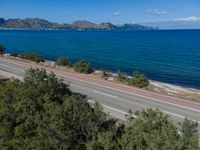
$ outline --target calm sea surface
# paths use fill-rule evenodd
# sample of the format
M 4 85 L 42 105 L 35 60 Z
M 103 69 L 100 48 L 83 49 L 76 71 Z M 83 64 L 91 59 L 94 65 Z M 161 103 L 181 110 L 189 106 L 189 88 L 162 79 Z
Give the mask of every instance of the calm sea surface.
M 5 45 L 7 49 L 7 52 L 12 53 L 12 52 L 19 53 L 23 52 L 34 51 L 42 55 L 47 59 L 54 60 L 61 56 L 66 56 L 74 62 L 80 59 L 85 59 L 91 63 L 95 69 L 102 69 L 114 71 L 120 70 L 130 74 L 136 70 L 143 72 L 151 79 L 163 82 L 186 86 L 191 87 L 200 88 L 200 30 L 169 30 L 147 31 L 6 31 L 0 30 L 0 43 Z

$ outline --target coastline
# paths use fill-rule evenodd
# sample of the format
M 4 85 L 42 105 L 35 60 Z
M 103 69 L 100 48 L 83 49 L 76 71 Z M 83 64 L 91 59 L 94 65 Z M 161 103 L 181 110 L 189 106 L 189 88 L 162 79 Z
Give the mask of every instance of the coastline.
M 179 98 L 196 102 L 200 102 L 200 90 L 198 89 L 185 87 L 169 83 L 160 82 L 160 81 L 149 80 L 149 84 L 150 83 L 148 87 L 143 89 L 150 92 L 157 93 L 163 95 L 170 96 L 175 98 Z M 104 71 L 98 70 L 94 70 L 94 73 L 86 75 L 84 74 L 78 73 L 76 72 L 77 74 L 89 77 L 91 78 L 104 80 L 108 81 L 112 83 L 117 83 L 123 85 L 128 85 L 124 83 L 116 80 L 114 79 L 116 75 L 116 73 L 111 72 L 107 72 L 112 76 L 106 79 L 102 77 L 102 72 Z M 36 65 L 47 67 L 59 69 L 63 71 L 70 72 L 75 72 L 72 68 L 68 68 L 60 66 L 56 66 L 55 61 L 48 60 L 45 60 L 45 62 L 41 62 Z M 28 63 L 33 63 L 32 61 L 23 59 L 17 57 L 13 57 L 8 54 L 5 54 L 4 56 L 5 58 L 14 59 L 20 61 L 24 61 Z
M 200 90 L 198 89 L 186 87 L 174 84 L 161 82 L 160 81 L 150 80 L 149 81 L 149 85 L 145 90 L 161 94 L 161 95 L 165 95 L 175 97 L 184 99 L 194 101 L 200 102 Z M 110 78 L 111 79 L 107 79 L 112 82 L 116 82 L 122 84 L 124 84 L 125 83 L 114 81 L 114 79 Z M 102 71 L 100 70 L 94 70 L 98 73 L 96 74 L 101 74 Z M 114 76 L 116 76 L 116 73 L 108 72 Z

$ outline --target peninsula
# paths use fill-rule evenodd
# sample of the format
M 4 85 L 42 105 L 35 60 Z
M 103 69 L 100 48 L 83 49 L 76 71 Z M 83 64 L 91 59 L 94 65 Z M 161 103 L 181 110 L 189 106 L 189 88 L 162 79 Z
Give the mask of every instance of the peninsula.
M 87 21 L 86 20 L 76 21 L 71 24 L 62 23 L 64 24 L 55 23 L 48 21 L 44 19 L 37 18 L 15 19 L 8 19 L 0 18 L 0 28 L 5 29 L 20 29 L 43 30 L 152 30 L 159 29 L 149 26 L 145 26 L 137 24 L 132 24 L 128 23 L 121 25 L 115 25 L 111 23 L 102 23 L 98 24 Z

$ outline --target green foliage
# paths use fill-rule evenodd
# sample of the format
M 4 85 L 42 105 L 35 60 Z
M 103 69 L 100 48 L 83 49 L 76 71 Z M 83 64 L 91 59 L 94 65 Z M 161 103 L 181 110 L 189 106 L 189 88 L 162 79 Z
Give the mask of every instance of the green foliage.
M 101 130 L 106 119 L 101 107 L 96 104 L 92 108 L 82 95 L 73 93 L 69 90 L 69 86 L 63 83 L 62 80 L 58 80 L 52 72 L 49 76 L 45 70 L 38 70 L 30 69 L 26 74 L 23 82 L 16 80 L 7 82 L 0 85 L 0 145 L 1 149 L 51 149 L 85 149 L 86 143 L 88 141 Z
M 29 53 L 24 53 L 20 55 L 20 58 L 26 59 L 37 62 L 37 63 L 42 62 L 44 62 L 44 58 L 40 55 L 36 54 L 38 53 L 31 52 L 27 52 Z
M 113 122 L 111 121 L 107 123 L 111 124 L 108 126 L 110 127 L 106 129 L 106 131 L 98 133 L 96 137 L 94 137 L 92 138 L 94 139 L 87 143 L 87 149 L 90 150 L 97 150 L 101 149 L 110 150 L 121 150 L 121 146 L 119 142 L 124 130 L 124 126 L 122 125 L 117 125 L 115 121 Z
M 48 149 L 53 150 L 61 149 L 76 150 L 130 150 L 134 149 L 143 150 L 197 150 L 199 149 L 197 129 L 197 124 L 186 119 L 181 125 L 181 134 L 179 134 L 177 129 L 168 118 L 168 117 L 158 110 L 153 110 L 151 109 L 133 114 L 133 112 L 129 111 L 130 115 L 126 116 L 129 120 L 124 124 L 120 123 L 116 120 L 108 117 L 103 111 L 102 106 L 97 103 L 93 104 L 89 104 L 84 96 L 80 94 L 72 92 L 69 88 L 69 85 L 64 84 L 62 80 L 57 79 L 53 73 L 47 74 L 44 69 L 31 69 L 27 71 L 23 82 L 16 80 L 11 80 L 0 84 L 0 149 L 10 150 L 9 149 L 21 150 L 33 149 L 44 150 Z
M 7 49 L 3 46 L 5 45 L 0 44 L 0 55 L 2 55 L 6 50 Z
M 11 53 L 10 56 L 17 57 L 18 57 L 18 54 L 16 53 Z
M 183 123 L 179 124 L 181 125 L 181 140 L 182 144 L 181 146 L 181 150 L 198 150 L 199 148 L 198 133 L 198 123 L 196 122 L 191 121 L 187 119 L 185 119 Z
M 141 88 L 147 87 L 149 84 L 149 82 L 146 76 L 143 74 L 139 72 L 134 72 L 133 75 L 133 77 L 129 79 L 128 80 L 128 84 L 132 86 L 135 86 Z
M 79 61 L 76 63 L 75 63 L 73 67 L 75 71 L 76 71 L 80 73 L 82 73 L 89 74 L 93 72 L 91 64 L 86 62 L 85 60 L 81 60 Z
M 102 78 L 107 79 L 112 76 L 108 71 L 104 70 L 102 70 L 101 77 L 104 77 Z
M 57 59 L 56 64 L 56 65 L 61 66 L 66 66 L 70 67 L 71 65 L 70 61 L 66 58 L 65 57 L 61 57 Z
M 180 139 L 176 128 L 168 118 L 167 116 L 162 114 L 159 110 L 155 110 L 149 109 L 150 110 L 140 112 L 136 112 L 136 118 L 131 121 L 125 130 L 125 134 L 123 134 L 123 135 L 120 142 L 123 150 L 136 149 L 147 150 L 151 149 L 152 150 L 177 150 L 178 148 Z
M 118 70 L 116 78 L 117 80 L 122 82 L 126 81 L 128 76 L 127 75 L 126 73 L 122 72 L 119 70 Z

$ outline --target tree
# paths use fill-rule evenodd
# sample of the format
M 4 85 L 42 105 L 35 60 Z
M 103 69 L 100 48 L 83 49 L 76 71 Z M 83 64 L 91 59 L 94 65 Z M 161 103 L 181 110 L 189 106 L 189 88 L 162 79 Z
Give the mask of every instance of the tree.
M 53 73 L 47 74 L 44 69 L 31 69 L 27 71 L 23 82 L 18 80 L 12 80 L 4 82 L 0 84 L 0 149 L 14 149 L 18 150 L 25 149 L 36 149 L 43 150 L 50 149 L 54 150 L 58 149 L 89 150 L 97 149 L 104 150 L 134 150 L 138 149 L 145 150 L 149 149 L 154 150 L 198 150 L 199 148 L 197 130 L 197 124 L 186 120 L 181 125 L 181 134 L 179 134 L 176 126 L 170 121 L 168 117 L 158 110 L 154 110 L 150 109 L 134 113 L 129 110 L 128 121 L 127 122 L 121 123 L 105 114 L 101 105 L 97 103 L 91 104 L 87 102 L 87 97 L 78 93 L 74 93 L 62 80 L 57 79 Z
M 71 62 L 66 58 L 65 57 L 61 57 L 57 59 L 56 64 L 56 65 L 61 66 L 66 66 L 70 67 L 71 66 Z
M 122 72 L 119 70 L 118 69 L 116 78 L 118 81 L 122 81 L 122 82 L 126 81 L 128 76 L 127 75 L 126 73 Z
M 0 44 L 0 54 L 2 55 L 6 50 L 7 49 L 3 46 L 5 45 Z
M 18 54 L 16 53 L 11 53 L 10 56 L 17 57 L 18 57 Z
M 105 70 L 102 70 L 101 73 L 101 77 L 107 80 L 109 77 L 112 77 L 112 74 Z
M 191 121 L 187 119 L 185 119 L 183 123 L 180 123 L 181 129 L 181 141 L 182 145 L 181 146 L 181 150 L 200 150 L 198 136 L 198 123 L 193 121 Z
M 80 72 L 78 73 L 82 73 L 89 74 L 93 72 L 93 70 L 91 64 L 86 62 L 85 60 L 81 60 L 79 61 L 76 63 L 75 63 L 73 67 L 75 71 Z
M 44 62 L 44 58 L 40 55 L 36 53 L 32 52 L 27 52 L 29 53 L 24 53 L 20 55 L 20 58 L 26 59 L 37 62 L 37 63 L 42 62 Z
M 128 84 L 132 86 L 135 86 L 141 88 L 147 87 L 149 84 L 149 82 L 146 76 L 143 74 L 139 72 L 134 72 L 133 75 L 133 77 L 129 79 L 128 80 Z
M 47 75 L 46 71 L 42 69 L 31 69 L 27 71 L 23 82 L 16 80 L 12 80 L 0 85 L 0 147 L 6 149 L 78 149 L 86 149 L 86 143 L 103 128 L 106 115 L 103 112 L 101 106 L 96 104 L 92 108 L 91 106 L 82 95 L 74 93 L 70 90 L 68 85 L 64 84 L 62 80 L 57 79 L 53 73 Z
M 175 127 L 171 121 L 169 121 L 168 117 L 158 110 L 156 110 L 148 109 L 148 110 L 140 112 L 136 112 L 135 114 L 136 118 L 129 120 L 130 122 L 126 128 L 125 130 L 125 134 L 123 134 L 121 140 L 120 139 L 121 146 L 123 150 L 136 149 L 141 150 L 139 149 L 145 150 L 149 149 L 154 150 L 177 150 L 179 146 L 180 140 L 180 138 L 177 132 L 177 128 Z

